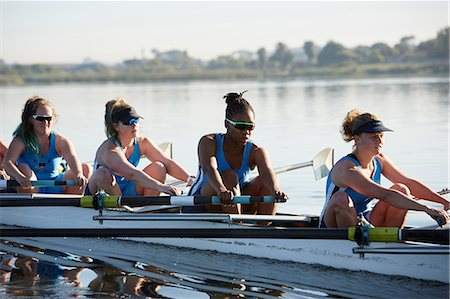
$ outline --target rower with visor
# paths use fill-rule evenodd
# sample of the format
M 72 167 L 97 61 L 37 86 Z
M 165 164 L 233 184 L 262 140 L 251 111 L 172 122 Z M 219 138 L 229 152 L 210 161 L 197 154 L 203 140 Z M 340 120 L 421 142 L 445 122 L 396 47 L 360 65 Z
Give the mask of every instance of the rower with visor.
M 413 210 L 425 212 L 439 224 L 443 225 L 449 221 L 449 217 L 446 212 L 450 207 L 449 200 L 435 192 L 419 180 L 406 176 L 382 150 L 384 145 L 384 132 L 393 131 L 386 127 L 376 115 L 369 112 L 363 113 L 356 109 L 348 112 L 342 123 L 341 133 L 345 142 L 354 141 L 353 151 L 339 160 L 333 167 L 328 176 L 326 187 L 326 200 L 320 218 L 320 227 L 335 228 L 354 227 L 358 221 L 358 215 L 361 222 L 367 222 L 376 227 L 404 227 L 408 211 Z M 412 198 L 412 196 L 442 205 L 443 209 L 434 208 Z M 382 175 L 394 184 L 389 188 L 384 187 L 381 183 Z
M 276 201 L 286 201 L 288 197 L 281 189 L 267 152 L 263 147 L 253 142 L 250 138 L 255 126 L 255 113 L 249 102 L 242 97 L 243 93 L 229 93 L 224 96 L 227 104 L 224 123 L 227 133 L 213 133 L 203 136 L 198 143 L 198 154 L 199 162 L 198 173 L 189 193 L 190 195 L 219 196 L 223 205 L 204 205 L 207 212 L 215 212 L 275 215 L 276 211 L 275 203 L 259 203 L 240 205 L 232 205 L 233 196 L 245 195 L 264 196 L 275 196 Z M 201 212 L 198 207 L 184 207 L 183 212 Z M 255 179 L 250 179 L 251 171 L 257 167 L 259 174 Z
M 47 99 L 37 96 L 33 96 L 27 100 L 22 113 L 21 122 L 13 134 L 14 137 L 4 157 L 3 166 L 9 176 L 19 182 L 20 186 L 16 191 L 20 193 L 61 193 L 82 194 L 92 170 L 88 164 L 82 164 L 77 156 L 75 149 L 71 141 L 62 135 L 52 130 L 53 125 L 56 121 L 56 113 L 51 103 Z M 32 180 L 50 180 L 59 181 L 76 180 L 76 186 L 66 186 L 32 187 Z
M 118 195 L 133 196 L 137 195 L 154 196 L 164 193 L 171 195 L 180 195 L 182 190 L 164 183 L 168 174 L 180 180 L 188 182 L 192 179 L 185 169 L 165 154 L 150 138 L 139 135 L 140 123 L 141 116 L 136 111 L 124 98 L 120 97 L 107 102 L 104 119 L 105 125 L 105 131 L 108 138 L 99 147 L 96 153 L 94 165 L 94 173 L 89 181 L 86 193 L 94 194 L 101 190 L 111 195 Z M 146 157 L 151 162 L 142 170 L 137 167 L 142 156 Z

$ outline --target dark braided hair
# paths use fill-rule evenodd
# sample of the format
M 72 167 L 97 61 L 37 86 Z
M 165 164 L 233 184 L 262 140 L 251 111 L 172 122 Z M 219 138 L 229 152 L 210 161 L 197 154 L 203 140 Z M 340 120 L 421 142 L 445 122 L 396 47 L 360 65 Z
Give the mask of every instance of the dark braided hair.
M 248 90 L 239 93 L 230 93 L 226 94 L 223 98 L 224 98 L 227 104 L 225 117 L 229 119 L 232 119 L 234 115 L 238 114 L 239 113 L 250 111 L 254 114 L 255 114 L 253 109 L 249 102 L 241 96 Z

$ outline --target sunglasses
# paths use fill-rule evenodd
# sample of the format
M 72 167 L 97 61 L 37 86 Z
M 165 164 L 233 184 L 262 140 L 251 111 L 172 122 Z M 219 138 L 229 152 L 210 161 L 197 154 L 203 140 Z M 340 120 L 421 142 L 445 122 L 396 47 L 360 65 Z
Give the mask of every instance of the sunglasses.
M 130 126 L 133 124 L 138 124 L 139 122 L 139 118 L 131 118 L 128 122 L 128 123 L 122 121 L 121 120 L 122 124 Z
M 42 121 L 40 122 L 46 121 L 51 122 L 53 117 L 54 116 L 42 115 L 33 115 L 32 118 L 38 121 Z
M 228 122 L 236 128 L 236 129 L 244 131 L 244 130 L 248 130 L 253 131 L 256 125 L 257 124 L 250 122 L 242 122 L 238 121 L 236 122 L 231 120 L 227 118 L 226 119 L 227 123 Z

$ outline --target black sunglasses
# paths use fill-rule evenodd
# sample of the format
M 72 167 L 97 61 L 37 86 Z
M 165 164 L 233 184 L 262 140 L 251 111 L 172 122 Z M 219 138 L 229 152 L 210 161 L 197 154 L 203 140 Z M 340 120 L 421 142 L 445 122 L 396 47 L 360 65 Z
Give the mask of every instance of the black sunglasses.
M 32 118 L 38 121 L 46 121 L 51 122 L 53 117 L 52 116 L 44 115 L 33 115 Z

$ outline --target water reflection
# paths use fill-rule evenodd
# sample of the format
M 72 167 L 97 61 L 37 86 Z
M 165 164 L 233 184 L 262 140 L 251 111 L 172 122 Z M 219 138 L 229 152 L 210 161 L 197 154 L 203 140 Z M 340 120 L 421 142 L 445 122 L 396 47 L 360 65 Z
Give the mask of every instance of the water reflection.
M 10 297 L 25 296 L 57 297 L 132 298 L 146 297 L 155 298 L 316 298 L 322 297 L 367 298 L 418 298 L 422 297 L 449 298 L 448 284 L 372 274 L 364 272 L 345 271 L 316 266 L 254 258 L 230 254 L 225 254 L 119 240 L 105 239 L 11 238 L 0 242 L 1 274 L 2 285 L 0 289 L 0 294 L 6 294 Z M 364 284 L 354 283 L 363 280 Z

